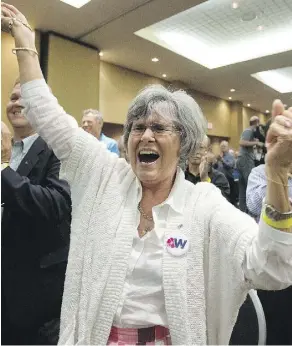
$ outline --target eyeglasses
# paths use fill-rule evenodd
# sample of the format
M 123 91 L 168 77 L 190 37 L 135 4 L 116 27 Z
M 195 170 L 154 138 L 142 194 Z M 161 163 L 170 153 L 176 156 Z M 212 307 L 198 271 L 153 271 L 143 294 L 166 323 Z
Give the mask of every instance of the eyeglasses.
M 159 136 L 164 136 L 171 133 L 175 132 L 179 132 L 179 130 L 174 126 L 168 126 L 156 123 L 154 123 L 149 125 L 141 124 L 133 125 L 131 129 L 131 134 L 134 136 L 140 136 L 144 134 L 147 128 L 149 128 L 153 133 L 156 137 Z

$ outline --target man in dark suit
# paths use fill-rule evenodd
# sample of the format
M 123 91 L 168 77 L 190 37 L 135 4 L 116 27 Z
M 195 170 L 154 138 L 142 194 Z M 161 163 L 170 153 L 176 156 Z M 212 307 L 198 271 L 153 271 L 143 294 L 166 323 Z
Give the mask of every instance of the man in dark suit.
M 8 127 L 2 124 L 2 140 L 1 144 L 2 162 L 1 182 L 2 212 L 2 291 L 1 295 L 2 305 L 2 344 L 57 344 L 60 312 L 69 245 L 69 240 L 71 209 L 70 191 L 67 183 L 59 179 L 60 163 L 52 151 L 46 144 L 33 130 L 23 114 L 23 108 L 20 103 L 20 85 L 16 82 L 7 107 L 7 117 L 13 128 L 13 138 L 11 143 Z

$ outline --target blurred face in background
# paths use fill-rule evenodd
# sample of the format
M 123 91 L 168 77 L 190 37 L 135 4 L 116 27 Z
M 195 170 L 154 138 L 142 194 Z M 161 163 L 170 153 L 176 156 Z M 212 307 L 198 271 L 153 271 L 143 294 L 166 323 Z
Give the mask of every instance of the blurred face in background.
M 202 158 L 207 154 L 209 147 L 209 138 L 206 136 L 200 146 L 199 149 L 192 153 L 189 158 L 189 163 L 193 165 L 200 165 Z
M 31 125 L 30 124 L 24 115 L 23 112 L 24 107 L 20 104 L 21 97 L 20 90 L 21 92 L 20 85 L 21 84 L 16 84 L 13 89 L 6 109 L 7 117 L 9 121 L 14 129 L 22 129 L 26 128 L 31 129 Z
M 102 120 L 98 119 L 97 116 L 91 113 L 87 114 L 82 117 L 82 129 L 96 137 L 98 140 L 100 137 L 100 136 L 103 124 Z
M 227 141 L 222 141 L 220 144 L 220 148 L 221 152 L 226 153 L 229 151 L 229 145 Z

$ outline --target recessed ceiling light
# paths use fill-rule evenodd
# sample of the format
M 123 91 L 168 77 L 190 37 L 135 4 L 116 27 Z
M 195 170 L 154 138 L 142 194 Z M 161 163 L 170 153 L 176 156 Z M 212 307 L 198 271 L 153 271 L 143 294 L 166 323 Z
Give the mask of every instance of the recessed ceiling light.
M 287 68 L 282 68 L 278 69 L 259 72 L 251 75 L 253 77 L 275 90 L 281 93 L 287 93 L 292 92 L 292 67 L 285 67 Z
M 99 56 L 101 57 L 105 54 L 103 52 L 99 52 Z
M 166 74 L 162 74 L 162 77 L 165 78 L 168 76 Z
M 76 8 L 80 8 L 92 0 L 60 0 L 60 1 L 72 6 Z
M 232 100 L 232 97 L 228 97 L 229 100 Z
M 259 25 L 257 28 L 258 31 L 262 31 L 264 29 L 263 25 Z
M 233 2 L 232 4 L 232 8 L 235 9 L 237 9 L 239 6 L 238 2 Z
M 235 89 L 230 89 L 230 92 L 235 92 Z
M 154 62 L 158 62 L 159 60 L 159 59 L 155 57 L 151 59 L 153 63 Z
M 252 104 L 247 104 L 248 107 L 252 106 L 250 105 Z
M 270 111 L 268 110 L 266 110 L 265 113 L 270 113 Z

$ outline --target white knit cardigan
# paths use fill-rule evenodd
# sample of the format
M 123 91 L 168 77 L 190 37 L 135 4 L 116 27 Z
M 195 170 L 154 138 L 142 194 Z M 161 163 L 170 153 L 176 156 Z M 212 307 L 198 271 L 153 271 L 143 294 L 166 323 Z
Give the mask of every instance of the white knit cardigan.
M 106 345 L 113 320 L 123 289 L 131 251 L 138 203 L 141 196 L 141 186 L 130 167 L 124 160 L 109 152 L 92 136 L 77 128 L 49 92 L 43 81 L 33 81 L 22 86 L 22 94 L 28 117 L 39 133 L 53 148 L 62 163 L 62 177 L 67 179 L 71 185 L 72 205 L 72 221 L 70 250 L 64 292 L 61 316 L 60 344 Z M 259 242 L 260 235 L 257 224 L 248 216 L 240 212 L 227 202 L 212 184 L 200 183 L 195 186 L 184 180 L 183 172 L 177 171 L 176 188 L 185 189 L 184 220 L 175 219 L 169 229 L 178 229 L 177 225 L 184 223 L 180 231 L 188 237 L 191 245 L 187 255 L 180 257 L 173 257 L 165 250 L 163 258 L 163 285 L 168 322 L 173 344 L 201 345 L 206 344 L 228 344 L 231 333 L 241 305 L 244 301 L 248 290 L 256 286 L 269 289 L 278 289 L 286 287 L 291 283 L 291 258 L 286 258 L 283 254 L 282 244 L 278 244 L 278 256 L 284 273 L 281 278 L 277 277 L 279 268 L 257 275 L 251 270 L 249 280 L 246 279 L 245 263 L 249 250 Z M 284 276 L 287 282 L 281 284 Z M 260 253 L 258 257 L 263 257 L 265 253 Z

